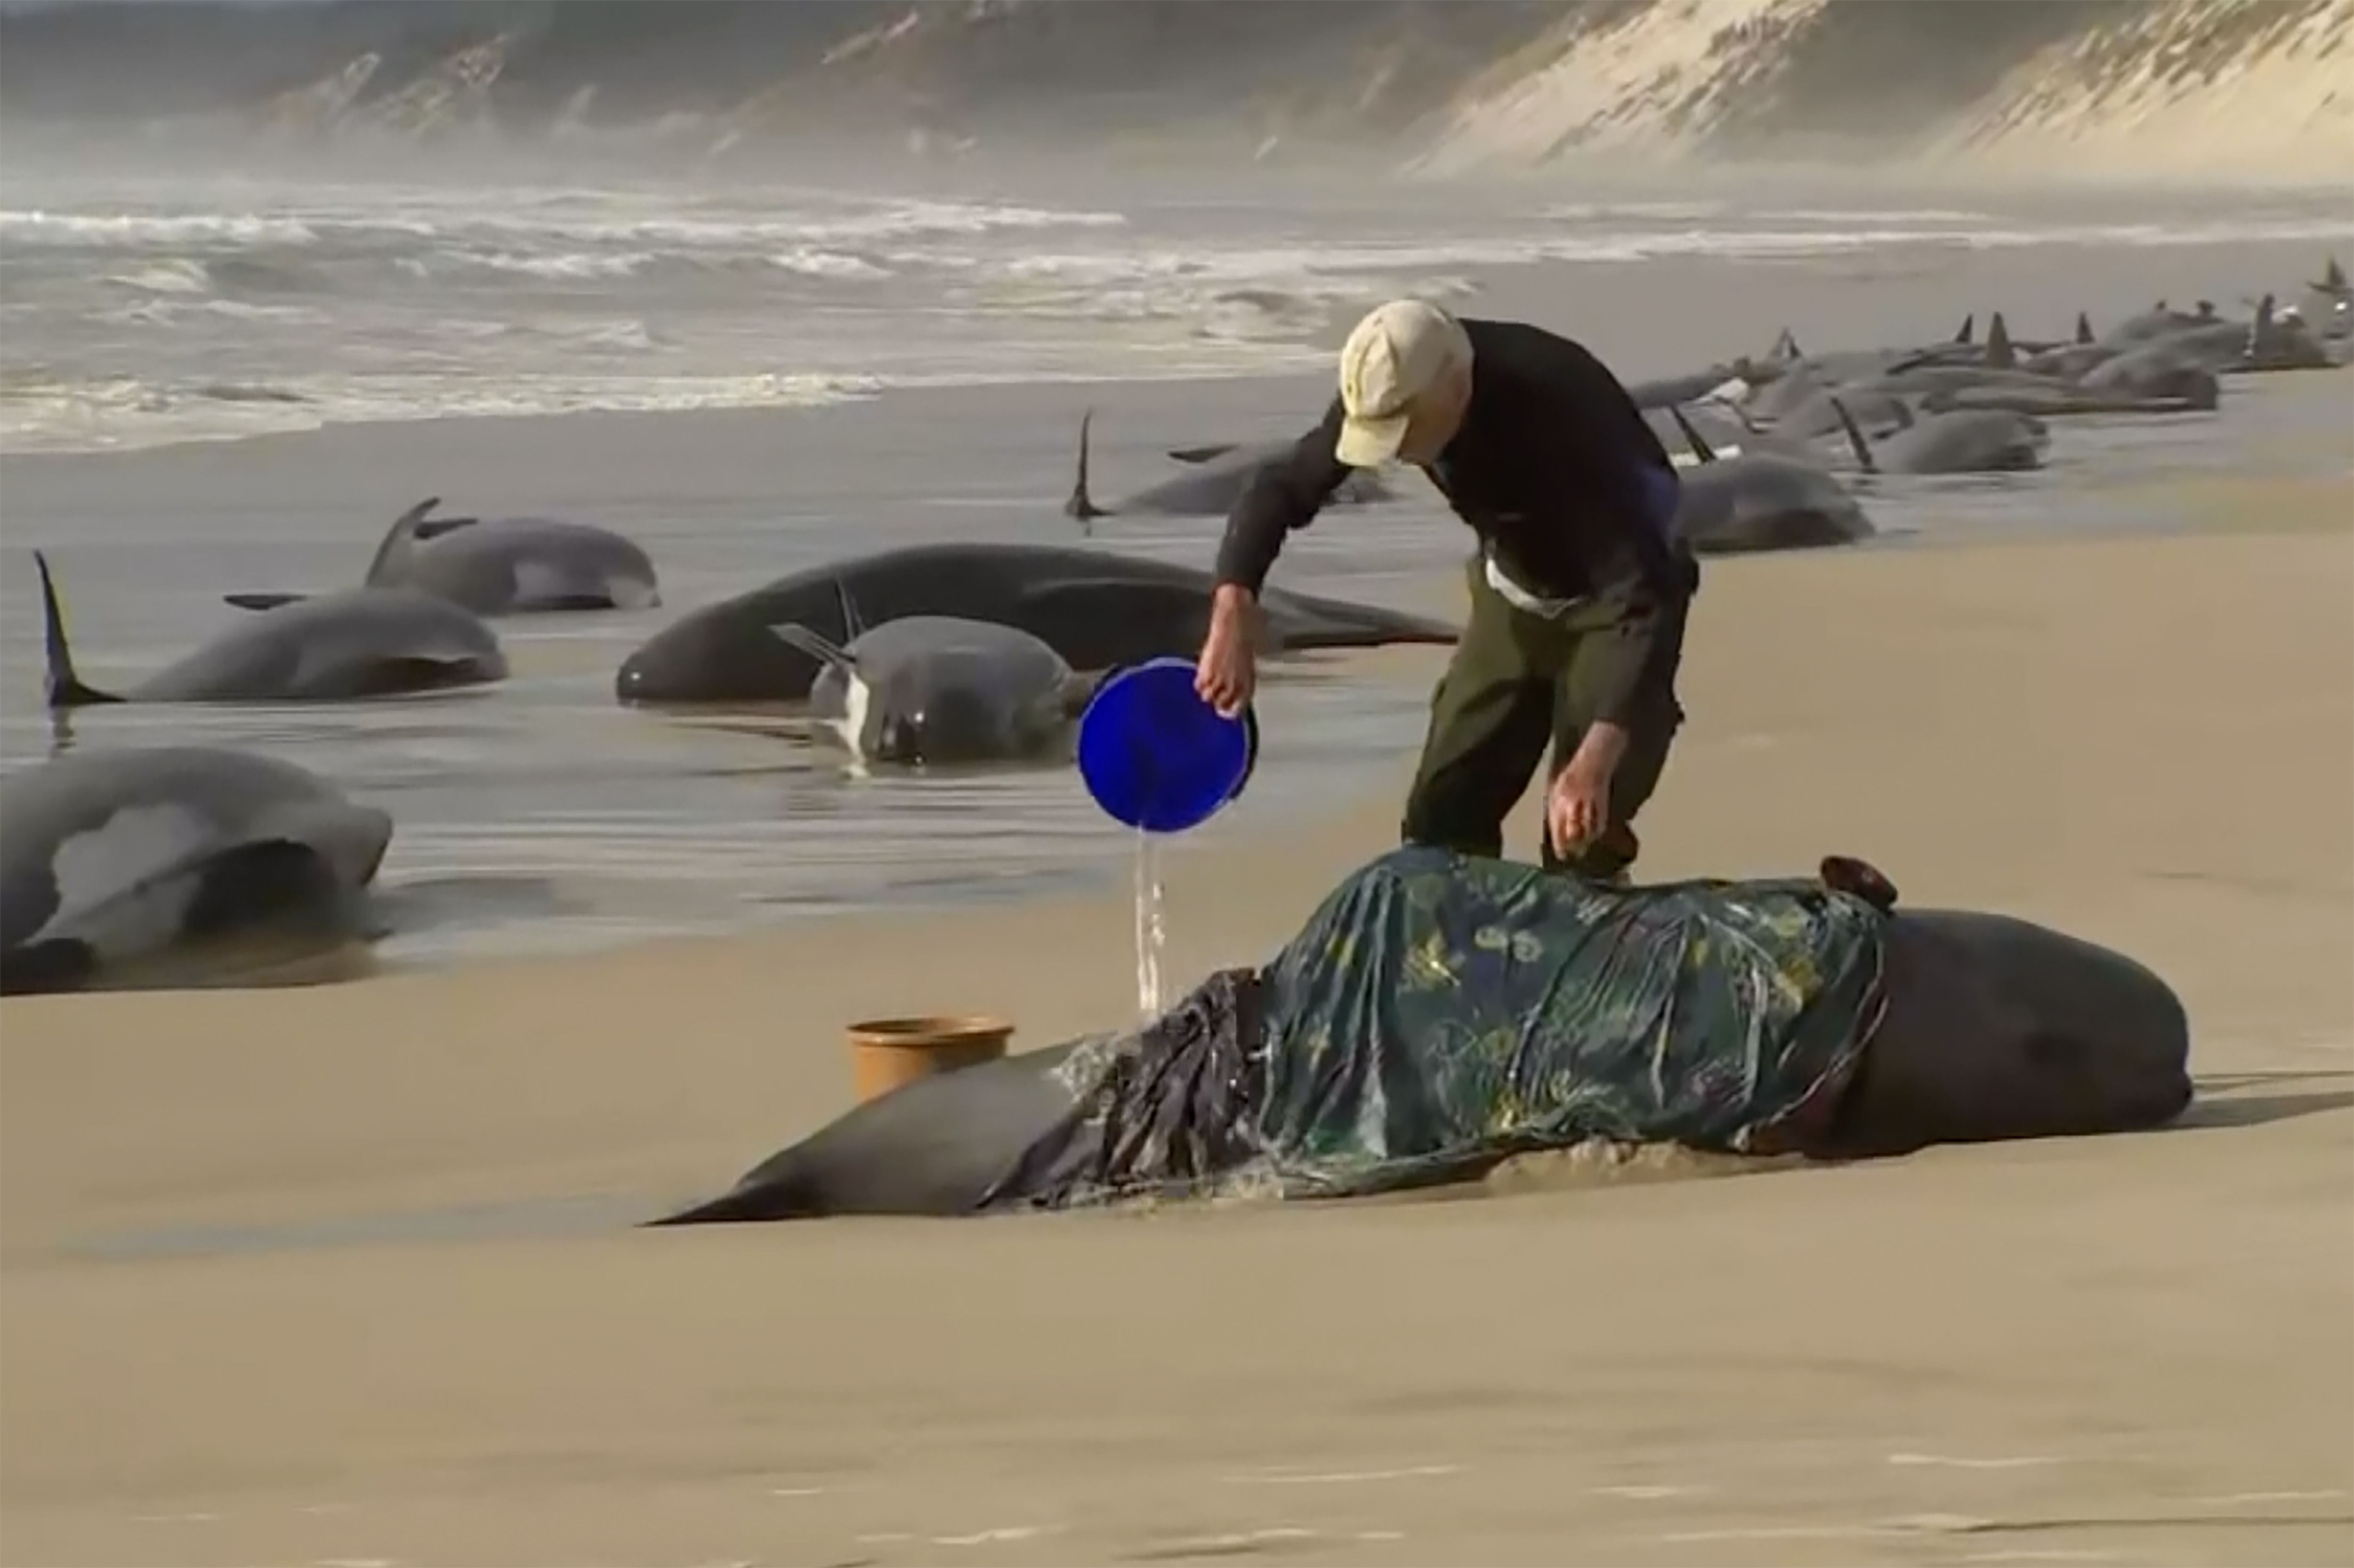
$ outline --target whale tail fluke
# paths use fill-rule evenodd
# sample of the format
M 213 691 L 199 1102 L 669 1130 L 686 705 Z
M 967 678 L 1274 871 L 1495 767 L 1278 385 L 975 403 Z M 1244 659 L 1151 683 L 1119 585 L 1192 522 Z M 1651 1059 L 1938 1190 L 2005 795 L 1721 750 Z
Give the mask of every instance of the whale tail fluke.
M 1184 463 L 1196 464 L 1206 462 L 1234 450 L 1234 443 L 1227 442 L 1171 449 L 1167 454 L 1174 461 Z
M 45 622 L 46 701 L 51 710 L 123 701 L 121 697 L 89 687 L 80 680 L 75 671 L 58 595 L 46 555 L 37 549 L 34 553 L 41 582 Z
M 1080 427 L 1074 488 L 1064 507 L 1065 514 L 1079 522 L 1083 532 L 1092 535 L 1092 519 L 1108 514 L 1094 503 L 1090 494 L 1088 477 L 1092 409 L 1083 412 Z
M 266 610 L 302 600 L 307 596 L 297 593 L 277 592 L 239 592 L 223 595 L 224 602 L 235 608 L 255 610 Z

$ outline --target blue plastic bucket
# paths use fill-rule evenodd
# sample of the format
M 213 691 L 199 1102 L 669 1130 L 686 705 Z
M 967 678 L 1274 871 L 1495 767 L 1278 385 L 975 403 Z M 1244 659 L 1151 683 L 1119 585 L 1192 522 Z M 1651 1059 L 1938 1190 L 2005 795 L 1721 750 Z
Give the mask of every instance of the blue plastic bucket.
M 1119 671 L 1101 683 L 1079 720 L 1076 745 L 1078 767 L 1090 795 L 1108 814 L 1126 825 L 1154 833 L 1178 833 L 1199 825 L 1240 794 L 1255 768 L 1259 737 L 1255 714 L 1248 706 L 1237 719 L 1224 718 L 1195 692 L 1196 667 L 1190 660 L 1165 656 Z

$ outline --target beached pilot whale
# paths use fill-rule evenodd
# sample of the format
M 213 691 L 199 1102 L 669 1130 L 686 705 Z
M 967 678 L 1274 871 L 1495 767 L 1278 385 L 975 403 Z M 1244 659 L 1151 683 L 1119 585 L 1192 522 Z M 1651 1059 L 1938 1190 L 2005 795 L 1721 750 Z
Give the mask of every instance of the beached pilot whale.
M 505 678 L 508 663 L 493 630 L 470 611 L 437 595 L 408 588 L 365 588 L 291 602 L 246 620 L 119 694 L 84 685 L 75 672 L 55 586 L 45 556 L 36 551 L 44 600 L 48 705 L 55 709 L 105 703 L 335 701 L 489 683 Z
M 1916 418 L 1900 398 L 1893 406 L 1897 429 L 1874 447 L 1856 422 L 1840 394 L 1831 394 L 1829 400 L 1841 420 L 1862 471 L 1867 473 L 1926 474 L 2020 471 L 2041 468 L 2049 442 L 2048 428 L 2034 417 L 1998 409 L 1935 411 Z
M 440 595 L 482 616 L 581 609 L 652 608 L 661 603 L 655 570 L 644 549 L 619 534 L 592 524 L 540 517 L 429 517 L 440 500 L 428 498 L 398 517 L 380 543 L 362 581 L 367 587 L 412 587 Z M 270 609 L 304 597 L 292 593 L 242 592 L 224 597 L 239 609 Z
M 1093 549 L 1002 543 L 939 543 L 897 548 L 811 567 L 689 613 L 648 640 L 624 661 L 616 675 L 616 697 L 626 704 L 683 705 L 801 701 L 809 695 L 822 662 L 774 635 L 771 627 L 796 623 L 841 644 L 849 639 L 840 597 L 845 588 L 872 626 L 911 616 L 946 616 L 1012 626 L 1040 639 L 1077 673 L 1097 673 L 1159 656 L 1194 656 L 1204 634 L 1213 587 L 1211 574 L 1200 569 Z M 1268 652 L 1456 641 L 1458 628 L 1428 617 L 1270 588 L 1260 597 L 1261 648 Z
M 1669 410 L 1690 449 L 1689 458 L 1671 453 L 1681 481 L 1676 526 L 1694 554 L 1717 555 L 1850 544 L 1872 536 L 1876 531 L 1855 498 L 1832 474 L 1818 464 L 1771 450 L 1744 450 L 1721 457 L 1678 407 Z
M 811 712 L 861 761 L 931 765 L 1023 759 L 1044 756 L 1065 738 L 1096 684 L 1076 675 L 1049 645 L 1015 627 L 949 617 L 910 616 L 866 629 L 846 588 L 841 609 L 850 636 L 840 644 L 806 627 L 789 623 L 771 628 L 777 636 L 822 663 L 810 694 Z
M 0 780 L 0 992 L 51 991 L 239 973 L 255 959 L 342 943 L 364 934 L 363 895 L 376 872 L 394 827 L 387 812 L 350 801 L 326 781 L 286 761 L 209 747 L 76 750 Z
M 1867 901 L 1877 912 L 1877 996 L 1856 1013 L 1856 1048 L 1822 1115 L 1793 1118 L 1783 1143 L 1814 1158 L 1853 1159 L 1898 1155 L 1930 1146 L 2145 1129 L 2172 1120 L 2190 1101 L 2188 1020 L 2177 995 L 2159 977 L 2128 957 L 2039 925 L 1990 913 L 1897 909 L 1895 891 L 1872 868 L 1837 857 L 1823 862 L 1822 883 Z M 666 1225 L 868 1214 L 954 1216 L 995 1211 L 1043 1148 L 1067 1133 L 1087 1075 L 1080 1040 L 913 1082 L 866 1102 L 748 1171 L 728 1192 L 647 1223 Z M 1254 1143 L 1250 1128 L 1129 1125 L 1114 1111 L 1079 1158 L 1150 1144 L 1242 1160 Z M 1414 1062 L 1383 1060 L 1388 1101 L 1440 1091 L 1414 1078 Z M 1311 1027 L 1266 1048 L 1264 1035 L 1235 1049 L 1320 1053 L 1334 1046 Z M 1340 1089 L 1311 1062 L 1283 1073 L 1296 1095 L 1312 1079 L 1327 1095 Z M 1215 1086 L 1146 1098 L 1157 1116 L 1216 1093 Z M 1691 1040 L 1665 1043 L 1660 1059 L 1691 1070 Z M 1437 1180 L 1477 1178 L 1492 1162 L 1447 1165 Z M 1510 948 L 1539 933 L 1497 930 L 1486 945 Z M 1575 1102 L 1582 1090 L 1551 1086 L 1553 1098 Z M 1198 1167 L 1182 1173 L 1195 1181 L 1219 1174 Z M 1625 1104 L 1656 1097 L 1638 1085 Z M 1469 992 L 1448 986 L 1434 993 L 1452 999 Z M 1164 1064 L 1138 1065 L 1136 1082 Z M 1247 1125 L 1257 1108 L 1233 1107 Z
M 1091 409 L 1081 419 L 1075 485 L 1063 511 L 1087 527 L 1097 517 L 1150 514 L 1177 515 L 1222 515 L 1229 512 L 1263 467 L 1284 459 L 1296 444 L 1291 440 L 1246 445 L 1212 444 L 1170 450 L 1172 459 L 1189 465 L 1192 471 L 1161 482 L 1105 507 L 1093 501 L 1089 487 Z M 1376 470 L 1352 470 L 1334 491 L 1331 505 L 1365 504 L 1396 499 Z

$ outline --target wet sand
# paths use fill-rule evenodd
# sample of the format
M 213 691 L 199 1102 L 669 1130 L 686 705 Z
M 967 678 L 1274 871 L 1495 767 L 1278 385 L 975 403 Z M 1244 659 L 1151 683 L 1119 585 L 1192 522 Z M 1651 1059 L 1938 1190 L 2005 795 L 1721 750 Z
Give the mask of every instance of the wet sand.
M 2140 1136 L 1935 1151 L 1880 1166 L 1629 1181 L 1588 1169 L 1522 1170 L 1474 1199 L 978 1222 L 831 1223 L 646 1234 L 625 1224 L 708 1192 L 849 1104 L 842 1023 L 875 1012 L 1000 1009 L 1032 1046 L 1119 1021 L 1134 1008 L 1129 911 L 1119 890 L 453 968 L 300 991 L 11 999 L 0 1016 L 0 1549 L 19 1563 L 1103 1563 L 1247 1559 L 1364 1563 L 2354 1561 L 2354 482 L 2216 478 L 2165 497 L 2183 532 L 1728 560 L 1709 566 L 1683 683 L 1691 724 L 1643 826 L 1647 877 L 1803 873 L 1829 852 L 1872 859 L 1913 904 L 1999 907 L 2124 948 L 2172 980 L 2191 1011 L 2201 1099 L 2181 1127 Z M 1312 825 L 1171 853 L 1168 977 L 1271 953 L 1341 874 L 1388 844 L 1411 740 Z M 1426 651 L 1384 656 L 1400 680 L 1436 673 Z M 1526 802 L 1511 851 L 1533 853 Z

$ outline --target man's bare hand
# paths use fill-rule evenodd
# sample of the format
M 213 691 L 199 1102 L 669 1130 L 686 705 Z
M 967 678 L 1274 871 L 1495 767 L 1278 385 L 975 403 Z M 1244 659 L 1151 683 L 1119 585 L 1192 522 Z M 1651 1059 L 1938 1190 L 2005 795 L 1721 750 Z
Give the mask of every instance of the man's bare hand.
M 1609 825 L 1608 779 L 1596 776 L 1593 770 L 1574 764 L 1555 775 L 1549 789 L 1546 802 L 1546 826 L 1554 852 L 1564 858 L 1573 856 L 1601 837 Z
M 1556 853 L 1568 858 L 1599 839 L 1610 826 L 1609 797 L 1613 777 L 1628 744 L 1628 733 L 1616 724 L 1601 723 L 1589 726 L 1572 759 L 1553 779 L 1546 797 L 1546 831 Z
M 1237 717 L 1254 696 L 1256 680 L 1255 655 L 1252 640 L 1253 595 L 1238 586 L 1228 584 L 1215 589 L 1209 628 L 1197 663 L 1196 690 L 1223 717 Z

